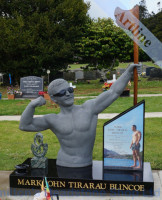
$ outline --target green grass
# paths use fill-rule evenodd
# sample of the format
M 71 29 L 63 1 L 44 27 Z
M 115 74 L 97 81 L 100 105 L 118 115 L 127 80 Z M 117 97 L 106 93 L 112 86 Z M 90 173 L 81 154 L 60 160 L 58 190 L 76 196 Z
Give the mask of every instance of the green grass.
M 18 129 L 19 123 L 17 122 L 6 122 L 1 121 L 0 124 L 1 131 L 0 132 L 0 160 L 0 170 L 13 170 L 15 165 L 22 163 L 25 159 L 29 157 L 33 157 L 31 151 L 31 145 L 33 142 L 33 138 L 35 134 L 36 133 L 23 132 Z M 56 137 L 52 132 L 48 130 L 48 131 L 41 132 L 44 133 L 44 143 L 48 143 L 49 147 L 47 157 L 50 158 L 56 158 L 57 152 L 59 148 L 59 144 L 58 141 Z
M 128 98 L 122 97 L 124 98 L 119 98 L 111 105 L 102 112 L 106 113 L 120 113 L 133 106 L 133 97 Z M 145 100 L 145 111 L 148 112 L 162 112 L 162 97 L 144 97 L 146 98 L 141 97 L 139 99 L 138 97 L 138 102 L 143 101 L 141 100 Z
M 88 64 L 69 64 L 70 67 L 72 67 L 67 69 L 71 70 L 80 69 L 80 67 L 83 67 L 87 65 Z
M 36 133 L 26 132 L 20 131 L 18 127 L 19 123 L 17 122 L 0 121 L 0 159 L 0 170 L 13 170 L 15 165 L 19 164 L 29 157 L 33 157 L 30 147 L 33 142 L 33 138 Z M 162 118 L 146 119 L 146 124 L 144 140 L 145 142 L 145 162 L 151 162 L 152 169 L 162 169 L 162 147 L 161 142 L 162 144 L 161 130 Z M 58 140 L 54 134 L 49 130 L 45 131 L 42 131 L 44 138 L 44 143 L 48 143 L 48 148 L 47 158 L 56 158 L 60 146 Z M 103 124 L 108 120 L 98 120 L 97 131 L 96 139 L 93 154 L 93 160 L 102 160 L 103 136 Z
M 91 96 L 100 95 L 98 94 L 102 93 L 102 88 L 103 84 L 99 83 L 99 80 L 94 80 L 96 81 L 90 81 L 90 84 L 84 83 L 76 83 L 78 84 L 73 83 L 73 85 L 76 85 L 75 94 L 77 96 Z M 138 94 L 162 94 L 162 81 L 158 80 L 150 81 L 147 80 L 147 78 L 139 78 L 138 85 Z M 126 87 L 130 89 L 131 94 L 133 94 L 134 86 L 133 80 L 131 83 L 131 86 L 128 86 Z
M 21 115 L 30 101 L 28 100 L 1 100 L 0 103 L 0 115 Z M 126 97 L 121 98 L 121 97 L 116 100 L 116 101 L 103 111 L 103 113 L 118 113 L 122 112 L 127 109 L 133 106 L 133 97 L 125 98 Z M 159 97 L 149 97 L 141 98 L 143 97 L 138 98 L 138 102 L 139 102 L 144 99 L 145 99 L 146 105 L 146 112 L 162 112 L 162 98 L 161 96 Z M 45 106 L 37 107 L 35 113 L 36 115 L 43 114 L 56 113 L 56 114 L 60 112 L 60 107 L 55 104 L 51 104 L 48 100 Z M 83 104 L 85 101 L 90 99 L 91 98 L 87 98 L 83 99 L 75 99 L 75 104 L 78 105 Z
M 147 65 L 147 66 L 159 68 L 160 67 L 156 65 L 150 61 L 146 62 L 142 62 L 143 65 Z
M 159 67 L 150 61 L 146 62 L 142 62 L 143 65 L 147 65 L 147 66 L 159 68 Z M 119 63 L 119 66 L 116 68 L 127 68 L 129 64 L 133 63 L 134 62 L 130 62 L 126 63 Z
M 88 64 L 70 64 L 68 65 L 72 67 L 68 69 L 71 69 L 69 70 L 79 69 L 81 69 L 79 68 L 85 66 Z M 119 66 L 116 68 L 127 68 L 129 64 L 134 63 L 132 62 L 128 62 L 124 63 L 119 63 Z M 142 62 L 143 65 L 148 65 L 146 66 L 154 67 L 158 68 L 159 67 L 150 61 L 146 62 Z

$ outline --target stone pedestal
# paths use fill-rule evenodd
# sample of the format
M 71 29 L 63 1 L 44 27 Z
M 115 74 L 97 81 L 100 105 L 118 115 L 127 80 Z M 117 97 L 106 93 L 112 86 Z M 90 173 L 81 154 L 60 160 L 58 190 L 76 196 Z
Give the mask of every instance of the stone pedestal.
M 131 195 L 135 196 L 142 195 L 142 196 L 154 194 L 154 183 L 150 163 L 144 163 L 144 169 L 143 173 L 139 172 L 125 172 L 118 170 L 103 170 L 103 165 L 102 161 L 93 161 L 93 165 L 91 166 L 79 168 L 73 168 L 61 167 L 56 165 L 56 160 L 52 159 L 48 159 L 48 170 L 44 169 L 32 169 L 31 166 L 26 174 L 17 174 L 16 169 L 10 176 L 10 195 L 33 195 L 38 192 L 40 192 L 43 179 L 46 175 L 51 192 L 52 194 L 67 195 L 97 195 L 101 196 L 110 194 L 111 195 Z M 30 164 L 32 159 L 28 159 L 23 164 Z
M 43 158 L 33 157 L 31 160 L 31 168 L 36 168 L 40 169 L 41 168 L 42 169 L 47 167 L 48 165 L 48 159 L 44 157 Z

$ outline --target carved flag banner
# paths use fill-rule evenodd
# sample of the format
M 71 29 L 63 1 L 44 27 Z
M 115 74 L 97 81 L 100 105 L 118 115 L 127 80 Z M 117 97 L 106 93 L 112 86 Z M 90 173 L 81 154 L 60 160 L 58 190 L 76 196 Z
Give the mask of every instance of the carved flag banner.
M 122 10 L 121 8 L 117 7 L 115 10 L 114 14 L 116 19 L 116 22 L 125 32 L 139 47 L 143 49 L 143 50 L 158 66 L 162 67 L 162 44 L 146 27 L 132 14 L 131 10 Z
M 92 4 L 96 8 L 98 13 L 103 13 L 104 17 L 109 17 L 114 20 L 115 20 L 117 24 L 121 27 L 132 40 L 137 43 L 139 47 L 143 49 L 143 50 L 155 63 L 156 64 L 162 68 L 162 44 L 145 26 L 141 23 L 137 17 L 135 17 L 133 13 L 129 9 L 134 7 L 136 5 L 130 0 L 125 1 L 119 0 L 112 0 L 114 1 L 106 0 L 91 0 Z M 151 4 L 155 4 L 153 0 Z

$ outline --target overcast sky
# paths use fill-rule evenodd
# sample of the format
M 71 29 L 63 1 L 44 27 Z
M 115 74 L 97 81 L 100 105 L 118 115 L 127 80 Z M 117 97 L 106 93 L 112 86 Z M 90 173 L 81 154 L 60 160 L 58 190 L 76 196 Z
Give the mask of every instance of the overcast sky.
M 91 5 L 91 7 L 89 11 L 90 16 L 97 19 L 99 17 L 103 18 L 104 17 L 112 17 L 110 18 L 114 19 L 114 11 L 116 7 L 119 7 L 123 9 L 128 10 L 132 8 L 137 4 L 139 4 L 140 0 L 84 0 L 85 2 L 89 1 Z M 157 5 L 158 2 L 161 2 L 161 9 L 162 7 L 162 0 L 146 0 L 146 5 L 150 13 L 153 11 L 153 12 L 157 13 L 159 7 Z

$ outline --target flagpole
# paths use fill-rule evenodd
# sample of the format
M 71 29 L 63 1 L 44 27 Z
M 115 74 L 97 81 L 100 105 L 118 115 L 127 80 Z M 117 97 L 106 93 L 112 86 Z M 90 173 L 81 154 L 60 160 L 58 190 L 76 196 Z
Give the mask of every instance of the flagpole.
M 134 74 L 134 105 L 138 104 L 137 103 L 137 99 L 138 89 L 138 77 L 137 68 L 135 67 L 133 72 Z M 134 41 L 134 63 L 137 64 L 138 64 L 138 46 Z
M 138 77 L 137 68 L 134 68 L 133 75 L 134 73 L 134 105 L 138 104 L 137 103 L 138 86 Z M 138 45 L 134 40 L 134 63 L 137 64 L 139 63 L 139 50 Z M 137 4 L 131 11 L 134 16 L 139 20 L 139 7 Z M 137 32 L 136 33 L 137 35 Z

